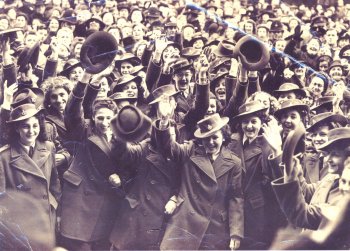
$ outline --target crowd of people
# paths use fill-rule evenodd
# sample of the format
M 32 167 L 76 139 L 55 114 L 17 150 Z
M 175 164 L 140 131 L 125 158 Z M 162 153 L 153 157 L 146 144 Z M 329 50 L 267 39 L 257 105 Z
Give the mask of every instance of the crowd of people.
M 1 50 L 0 101 L 0 245 L 2 250 L 48 250 L 59 247 L 69 250 L 135 250 L 270 249 L 350 249 L 349 233 L 350 189 L 350 5 L 338 0 L 294 5 L 275 0 L 245 1 L 210 1 L 87 0 L 5 0 L 0 2 L 0 46 Z

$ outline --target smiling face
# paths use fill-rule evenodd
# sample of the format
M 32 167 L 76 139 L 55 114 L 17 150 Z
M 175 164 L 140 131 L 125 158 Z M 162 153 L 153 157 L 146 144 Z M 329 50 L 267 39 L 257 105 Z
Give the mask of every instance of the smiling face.
M 317 149 L 323 144 L 327 142 L 328 140 L 328 133 L 330 129 L 329 126 L 325 125 L 317 128 L 311 135 L 311 139 L 314 146 Z
M 220 151 L 221 147 L 223 143 L 223 134 L 221 130 L 219 130 L 212 135 L 206 138 L 203 138 L 202 141 L 203 146 L 207 154 L 212 155 L 217 155 Z
M 126 93 L 129 96 L 127 97 L 133 98 L 137 98 L 138 96 L 138 92 L 137 83 L 133 81 L 130 82 L 126 84 L 122 87 L 122 92 Z
M 306 47 L 307 53 L 312 56 L 316 56 L 318 52 L 320 49 L 320 44 L 318 40 L 316 39 L 312 39 L 307 43 Z
M 34 116 L 19 122 L 17 126 L 16 132 L 18 133 L 20 137 L 20 141 L 23 145 L 30 146 L 34 144 L 40 132 L 40 127 L 39 120 L 35 117 Z
M 50 100 L 50 105 L 63 115 L 69 95 L 65 89 L 60 87 L 61 88 L 55 88 L 51 91 Z
M 222 101 L 226 100 L 226 93 L 225 80 L 224 78 L 220 80 L 219 80 L 216 85 L 214 90 L 216 98 L 220 101 Z
M 343 195 L 348 194 L 350 193 L 350 168 L 346 166 L 345 166 L 343 171 L 341 175 L 341 177 L 339 181 L 339 189 Z M 345 161 L 348 162 L 348 160 Z
M 126 61 L 127 62 L 122 62 L 120 67 L 120 71 L 122 75 L 125 75 L 130 74 L 131 70 L 132 72 L 133 66 L 130 62 Z
M 97 95 L 97 98 L 106 98 L 109 91 L 110 90 L 107 78 L 105 77 L 103 77 L 100 82 L 100 89 Z
M 341 78 L 343 74 L 343 71 L 341 67 L 339 66 L 335 66 L 333 67 L 329 70 L 329 74 L 332 79 L 336 81 L 339 81 Z
M 243 118 L 241 124 L 242 130 L 244 134 L 249 140 L 253 140 L 257 137 L 262 126 L 262 122 L 260 118 L 259 117 L 255 115 L 251 115 Z
M 110 127 L 110 122 L 114 115 L 114 112 L 110 109 L 104 107 L 99 109 L 98 109 L 94 115 L 93 119 L 95 123 L 95 128 L 98 133 L 102 135 L 104 135 L 110 132 L 111 128 Z
M 321 78 L 316 76 L 314 77 L 313 77 L 310 83 L 309 88 L 315 97 L 319 97 L 321 96 L 323 91 L 324 91 L 324 80 Z
M 82 68 L 83 67 L 77 67 L 73 69 L 69 74 L 69 79 L 74 82 L 76 82 L 81 79 L 82 76 L 84 72 Z
M 217 112 L 217 106 L 216 99 L 214 98 L 210 98 L 209 101 L 209 106 L 207 112 L 206 116 L 207 115 L 211 115 Z
M 285 92 L 281 93 L 279 97 L 278 98 L 279 103 L 281 104 L 286 100 L 291 99 L 295 99 L 297 98 L 295 93 L 292 91 L 288 91 L 290 92 Z
M 329 153 L 327 157 L 328 171 L 330 173 L 334 173 L 341 174 L 342 171 L 344 167 L 344 162 L 346 158 L 346 156 L 345 152 L 343 148 L 345 146 L 336 146 L 338 147 L 334 147 Z
M 300 113 L 296 110 L 292 109 L 294 110 L 288 110 L 283 113 L 280 120 L 281 124 L 282 124 L 283 130 L 284 133 L 288 133 L 293 130 L 301 123 L 302 123 L 302 119 Z
M 189 86 L 190 83 L 192 78 L 192 74 L 191 70 L 182 70 L 174 75 L 174 79 L 176 84 L 177 89 L 181 91 L 185 91 L 188 90 Z

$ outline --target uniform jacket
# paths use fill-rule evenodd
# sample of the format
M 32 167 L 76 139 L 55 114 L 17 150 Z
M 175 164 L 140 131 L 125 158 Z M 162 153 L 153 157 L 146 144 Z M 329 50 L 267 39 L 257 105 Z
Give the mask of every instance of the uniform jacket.
M 202 148 L 196 145 L 192 142 L 180 145 L 170 140 L 169 131 L 158 131 L 158 136 L 161 141 L 161 145 L 165 146 L 165 150 L 174 161 L 182 163 L 183 167 L 181 174 L 181 183 L 178 198 L 178 206 L 167 226 L 160 248 L 165 249 L 228 249 L 230 237 L 234 236 L 243 237 L 243 198 L 241 186 L 242 171 L 241 164 L 237 156 L 230 151 L 225 147 L 223 147 L 220 154 L 212 164 Z
M 323 165 L 321 159 L 321 158 L 324 159 L 324 157 L 319 154 L 315 155 L 310 156 L 312 155 L 305 156 L 303 163 L 304 174 L 305 178 L 308 183 L 314 183 L 319 181 L 327 174 L 328 170 L 327 166 Z M 322 164 L 322 167 L 319 166 Z
M 172 195 L 176 194 L 179 178 L 179 170 L 177 165 L 169 159 L 164 158 L 162 154 L 153 146 L 148 142 L 144 142 L 135 145 L 131 145 L 115 141 L 112 150 L 112 155 L 119 159 L 119 163 L 128 163 L 136 169 L 136 173 L 125 187 L 127 191 L 126 197 L 121 203 L 121 207 L 112 232 L 109 239 L 117 250 L 134 250 L 159 249 L 161 239 L 166 218 L 164 212 L 166 204 Z
M 47 141 L 45 142 L 41 142 L 37 140 L 34 149 L 34 153 L 32 158 L 29 157 L 26 151 L 19 143 L 15 142 L 13 144 L 2 147 L 0 151 L 0 171 L 1 175 L 0 180 L 0 190 L 5 191 L 10 189 L 30 194 L 35 199 L 46 209 L 46 215 L 48 223 L 54 230 L 55 222 L 55 210 L 57 209 L 61 194 L 61 189 L 56 168 L 55 167 L 55 160 L 54 156 L 55 150 L 53 143 Z
M 102 136 L 95 134 L 91 125 L 84 120 L 82 105 L 86 85 L 82 83 L 78 82 L 70 96 L 66 108 L 65 115 L 65 120 L 68 129 L 69 135 L 76 135 L 71 140 L 76 143 L 75 157 L 70 166 L 63 176 L 64 181 L 62 203 L 61 234 L 68 238 L 89 242 L 108 238 L 117 212 L 119 198 L 124 195 L 119 189 L 114 188 L 109 184 L 108 179 L 110 175 L 117 172 L 116 163 L 112 161 L 111 154 L 110 143 Z
M 257 241 L 267 243 L 272 239 L 278 227 L 285 224 L 285 220 L 272 190 L 270 183 L 275 177 L 275 173 L 271 169 L 267 161 L 270 149 L 263 137 L 259 136 L 248 145 L 247 147 L 243 148 L 243 143 L 242 134 L 236 133 L 231 136 L 231 141 L 228 147 L 232 151 L 241 157 L 242 163 L 244 169 L 243 180 L 243 188 L 245 207 L 244 206 L 245 218 L 245 236 L 252 238 Z M 275 220 L 273 222 L 269 220 L 272 216 Z

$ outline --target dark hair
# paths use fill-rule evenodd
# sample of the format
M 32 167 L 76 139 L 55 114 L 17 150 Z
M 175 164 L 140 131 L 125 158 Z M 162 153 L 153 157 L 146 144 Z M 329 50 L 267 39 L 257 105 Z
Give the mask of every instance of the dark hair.
M 12 123 L 7 125 L 8 137 L 7 139 L 10 144 L 14 144 L 15 142 L 19 142 L 20 139 L 17 130 L 23 120 L 22 121 L 14 122 Z M 33 116 L 36 117 L 38 119 L 39 123 L 40 130 L 37 140 L 43 142 L 48 140 L 48 138 L 45 125 L 45 116 L 43 112 L 42 111 Z
M 68 94 L 71 94 L 70 93 L 73 88 L 73 83 L 67 78 L 63 76 L 59 76 L 57 77 L 51 77 L 44 81 L 41 87 L 45 93 L 44 106 L 46 109 L 50 108 L 50 97 L 54 89 L 62 88 L 67 91 Z

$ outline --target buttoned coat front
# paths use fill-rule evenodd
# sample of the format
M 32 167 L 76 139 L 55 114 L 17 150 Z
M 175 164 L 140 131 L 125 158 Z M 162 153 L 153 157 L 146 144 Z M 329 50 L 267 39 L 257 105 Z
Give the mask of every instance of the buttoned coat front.
M 197 146 L 192 142 L 180 145 L 170 140 L 167 131 L 160 131 L 160 136 L 162 139 L 162 145 L 166 148 L 172 159 L 183 164 L 183 168 L 181 172 L 181 183 L 178 198 L 178 207 L 167 225 L 163 239 L 160 247 L 162 250 L 167 249 L 175 250 L 215 249 L 228 249 L 231 236 L 243 237 L 243 197 L 241 187 L 241 179 L 242 169 L 238 157 L 226 148 L 224 146 L 217 158 L 212 164 L 202 147 Z
M 125 187 L 127 191 L 126 197 L 121 203 L 121 208 L 110 236 L 110 240 L 117 250 L 146 250 L 150 249 L 154 250 L 158 250 L 163 232 L 164 222 L 168 219 L 164 213 L 166 204 L 172 195 L 176 194 L 179 179 L 178 175 L 179 171 L 178 166 L 170 160 L 165 158 L 155 149 L 158 149 L 145 141 L 141 143 L 126 147 L 125 143 L 113 144 L 112 152 L 114 157 L 118 157 L 120 163 L 128 163 L 136 169 L 136 175 L 134 175 Z
M 6 192 L 6 190 L 18 190 L 16 191 L 27 193 L 34 197 L 45 210 L 46 214 L 45 215 L 46 219 L 53 230 L 55 229 L 55 214 L 61 194 L 61 190 L 57 172 L 55 168 L 55 160 L 54 156 L 55 152 L 55 148 L 53 143 L 48 141 L 42 142 L 37 139 L 34 149 L 33 158 L 29 157 L 26 151 L 18 142 L 2 147 L 0 151 L 0 192 Z

